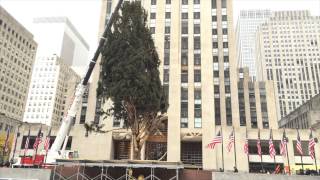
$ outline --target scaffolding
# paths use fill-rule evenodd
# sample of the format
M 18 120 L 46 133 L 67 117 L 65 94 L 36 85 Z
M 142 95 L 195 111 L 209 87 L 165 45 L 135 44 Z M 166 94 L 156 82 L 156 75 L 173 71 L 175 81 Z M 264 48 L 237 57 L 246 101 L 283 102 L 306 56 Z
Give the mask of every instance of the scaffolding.
M 179 170 L 184 169 L 182 163 L 170 162 L 157 161 L 131 160 L 106 160 L 102 161 L 82 160 L 73 160 L 57 159 L 56 163 L 52 166 L 53 172 L 53 179 L 62 180 L 137 180 L 138 178 L 133 176 L 133 169 L 142 169 L 146 172 L 150 172 L 144 178 L 144 180 L 161 180 L 158 174 L 157 177 L 155 171 L 158 169 L 169 172 L 170 170 L 173 175 L 167 179 L 172 180 L 179 180 Z M 75 167 L 76 171 L 66 175 L 62 172 L 64 167 Z M 90 176 L 86 169 L 87 168 L 93 168 L 93 166 L 98 173 L 94 177 Z M 110 169 L 113 169 L 113 173 L 116 170 L 120 177 L 115 177 L 110 173 Z M 126 170 L 122 173 L 121 170 Z

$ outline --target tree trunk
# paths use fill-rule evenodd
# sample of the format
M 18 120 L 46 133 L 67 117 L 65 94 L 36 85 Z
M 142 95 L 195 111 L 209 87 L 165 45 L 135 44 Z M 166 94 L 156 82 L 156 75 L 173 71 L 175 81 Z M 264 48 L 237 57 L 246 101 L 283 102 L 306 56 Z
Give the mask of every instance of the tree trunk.
M 140 142 L 137 138 L 137 135 L 134 133 L 132 133 L 132 138 L 133 144 L 132 142 L 133 146 L 133 152 L 132 150 L 133 154 L 133 159 L 136 160 L 141 160 L 141 152 L 142 146 L 138 145 L 140 144 Z

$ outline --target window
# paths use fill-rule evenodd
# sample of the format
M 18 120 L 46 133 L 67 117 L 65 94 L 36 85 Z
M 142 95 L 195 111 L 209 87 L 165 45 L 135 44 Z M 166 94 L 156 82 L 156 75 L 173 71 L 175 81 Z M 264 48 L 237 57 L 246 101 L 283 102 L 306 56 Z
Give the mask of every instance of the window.
M 150 27 L 150 32 L 151 34 L 155 34 L 155 27 Z
M 170 53 L 169 52 L 165 52 L 164 55 L 164 65 L 169 65 L 170 63 Z
M 188 5 L 188 0 L 182 0 L 182 5 Z
M 165 17 L 166 19 L 170 19 L 171 17 L 171 12 L 165 12 Z
M 186 37 L 182 37 L 182 41 L 181 39 L 182 45 L 182 49 L 188 49 L 188 38 Z
M 199 100 L 201 99 L 201 89 L 195 89 L 194 92 L 194 99 Z
M 165 29 L 165 34 L 170 34 L 170 30 L 171 32 L 170 27 L 171 26 L 166 26 Z
M 169 69 L 164 69 L 164 75 L 163 73 L 164 76 L 163 81 L 165 82 L 169 82 Z
M 200 24 L 194 24 L 194 34 L 200 34 Z
M 224 56 L 224 62 L 229 62 L 229 57 L 228 56 Z
M 181 55 L 181 64 L 187 66 L 188 64 L 188 56 L 187 52 L 183 52 Z
M 228 42 L 223 42 L 223 48 L 228 48 Z
M 166 49 L 170 49 L 170 36 L 166 35 L 165 37 L 164 48 Z
M 216 9 L 216 0 L 211 0 L 212 9 Z
M 194 49 L 197 50 L 201 48 L 200 37 L 194 37 Z
M 201 82 L 201 70 L 194 70 L 194 82 Z
M 156 0 L 151 0 L 151 5 L 156 5 Z
M 194 0 L 194 4 L 200 4 L 200 0 Z
M 182 13 L 182 19 L 188 19 L 188 13 Z
M 308 141 L 301 141 L 302 151 L 304 156 L 308 156 L 309 154 L 308 145 Z M 295 139 L 293 142 L 294 155 L 296 156 L 300 156 L 300 153 L 297 151 L 296 146 L 297 142 Z
M 227 35 L 228 33 L 228 29 L 226 28 L 224 28 L 222 29 L 223 35 Z
M 186 71 L 182 71 L 181 76 L 181 82 L 184 83 L 188 83 L 188 72 Z
M 200 12 L 194 12 L 194 19 L 200 19 Z
M 166 4 L 171 4 L 171 0 L 166 0 Z
M 220 85 L 214 85 L 214 94 L 219 94 L 220 91 L 219 86 Z
M 227 15 L 222 15 L 222 21 L 227 21 Z
M 222 5 L 221 6 L 222 8 L 226 8 L 227 6 L 227 0 L 222 0 Z
M 217 35 L 217 29 L 212 29 L 212 35 Z
M 213 62 L 218 62 L 218 56 L 213 56 Z
M 220 110 L 220 98 L 216 98 L 214 99 L 215 111 L 215 125 L 221 125 L 221 121 Z
M 214 49 L 218 48 L 218 42 L 213 42 L 213 48 L 216 48 Z
M 150 15 L 150 19 L 156 19 L 156 13 L 151 13 Z
M 217 20 L 217 16 L 212 16 L 212 22 L 216 22 Z
M 201 55 L 199 54 L 194 54 L 194 65 L 201 65 Z
M 184 34 L 188 34 L 188 22 L 187 21 L 183 21 L 181 27 L 181 33 Z
M 201 118 L 202 114 L 201 116 L 201 104 L 195 104 L 194 107 L 194 114 L 195 118 Z
M 187 118 L 188 116 L 188 102 L 181 102 L 181 118 Z

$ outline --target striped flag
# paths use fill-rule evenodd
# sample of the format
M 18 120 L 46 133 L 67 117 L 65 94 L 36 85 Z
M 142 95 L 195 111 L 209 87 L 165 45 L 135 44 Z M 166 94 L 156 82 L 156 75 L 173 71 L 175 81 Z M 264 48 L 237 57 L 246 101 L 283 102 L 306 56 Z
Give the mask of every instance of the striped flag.
M 50 144 L 50 139 L 51 129 L 52 129 L 50 126 L 50 129 L 46 137 L 44 144 L 44 148 L 46 151 L 47 152 L 48 152 Z
M 302 157 L 303 153 L 301 142 L 299 132 L 297 128 L 297 136 L 296 149 Z
M 287 152 L 286 149 L 287 143 L 287 139 L 286 134 L 284 129 L 283 134 L 283 136 L 281 140 L 280 147 L 280 154 L 285 157 L 286 157 Z
M 5 151 L 3 152 L 8 152 L 9 150 L 9 144 L 10 130 L 11 129 L 10 126 L 7 126 L 7 130 L 6 137 L 3 149 Z
M 38 132 L 37 136 L 34 143 L 33 148 L 35 151 L 38 149 L 39 143 L 40 145 L 42 141 L 42 137 L 41 128 L 42 128 L 41 126 Z
M 244 145 L 244 153 L 247 155 L 249 155 L 249 149 L 248 140 L 247 137 Z
M 222 139 L 221 132 L 219 131 L 215 138 L 206 146 L 207 148 L 214 149 L 215 145 L 221 143 L 222 143 Z
M 260 136 L 260 130 L 258 130 L 258 134 L 257 147 L 257 151 L 259 156 L 261 157 L 262 155 L 261 145 Z
M 29 147 L 30 133 L 30 126 L 29 128 L 28 134 L 25 144 L 24 149 L 24 153 L 25 155 Z
M 274 158 L 276 154 L 275 148 L 273 143 L 272 134 L 272 129 L 270 129 L 270 133 L 269 146 L 269 153 L 271 158 Z
M 315 143 L 316 143 L 314 138 L 312 134 L 312 130 L 310 129 L 309 144 L 308 149 L 309 147 L 309 154 L 312 159 L 315 159 Z
M 232 147 L 233 147 L 234 141 L 235 141 L 234 134 L 234 130 L 232 130 L 231 134 L 229 136 L 229 141 L 227 147 L 227 151 L 230 152 Z

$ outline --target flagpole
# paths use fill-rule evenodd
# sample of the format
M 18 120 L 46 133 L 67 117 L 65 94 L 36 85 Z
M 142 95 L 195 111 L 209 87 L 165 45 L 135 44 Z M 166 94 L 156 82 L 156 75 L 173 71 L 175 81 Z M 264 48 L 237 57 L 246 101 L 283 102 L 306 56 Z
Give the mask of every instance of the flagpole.
M 248 168 L 250 174 L 250 167 L 249 163 L 250 165 L 249 160 L 249 143 L 248 139 L 247 126 L 246 129 L 246 141 L 248 141 L 248 151 L 247 156 Z
M 235 168 L 237 168 L 237 164 L 236 151 L 236 142 L 235 144 L 236 139 L 234 127 L 233 128 L 234 143 L 234 150 L 235 164 Z
M 17 140 L 20 135 L 20 131 L 19 133 L 20 127 L 22 125 L 21 123 L 18 127 L 18 131 L 16 137 L 14 147 L 12 157 L 12 161 L 14 159 L 16 150 Z
M 223 141 L 224 143 L 223 136 L 222 127 L 221 125 L 221 130 L 222 144 L 222 169 L 224 172 L 224 154 Z
M 318 170 L 316 158 L 316 153 L 314 149 L 314 157 L 316 169 L 317 174 L 318 172 Z M 312 135 L 312 128 L 310 128 L 311 134 Z M 312 137 L 315 142 L 315 138 L 314 140 L 313 135 Z
M 30 124 L 29 126 L 28 135 L 26 139 L 27 140 L 25 141 L 30 141 L 27 139 L 30 138 Z M 25 160 L 26 152 L 26 150 L 27 152 L 26 147 L 24 147 L 24 151 L 23 160 Z M 29 142 L 28 143 L 27 148 L 28 150 L 29 147 Z M 22 138 L 23 140 L 23 135 Z M 25 143 L 26 145 L 26 142 Z
M 33 165 L 34 163 L 36 158 L 39 145 L 40 144 L 37 144 L 35 154 L 33 161 Z M 41 123 L 39 133 L 36 138 L 36 141 L 38 137 L 39 139 L 41 136 L 42 125 Z
M 301 153 L 298 154 L 300 154 L 301 162 L 303 173 L 304 175 L 304 167 L 303 162 L 303 158 Z M 298 129 L 297 130 L 298 136 L 299 138 L 300 143 L 301 141 L 301 140 Z
M 275 154 L 273 158 L 274 159 L 274 167 L 276 171 L 276 166 L 278 166 L 276 165 L 276 160 L 275 157 L 276 157 L 276 153 Z M 273 144 L 273 132 L 272 129 L 270 129 L 271 130 L 271 139 Z M 275 151 L 276 152 L 276 151 Z
M 289 172 L 290 176 L 291 175 L 290 162 L 289 161 L 288 148 L 287 146 L 288 141 L 289 141 L 285 133 L 286 142 L 287 142 L 286 145 L 285 143 L 286 147 L 287 160 Z M 285 128 L 284 131 L 285 132 Z
M 262 151 L 261 151 L 260 159 L 261 167 L 264 174 L 264 170 L 262 156 Z M 261 145 L 260 134 L 260 129 L 258 129 L 258 139 L 260 142 L 260 148 L 261 150 Z

